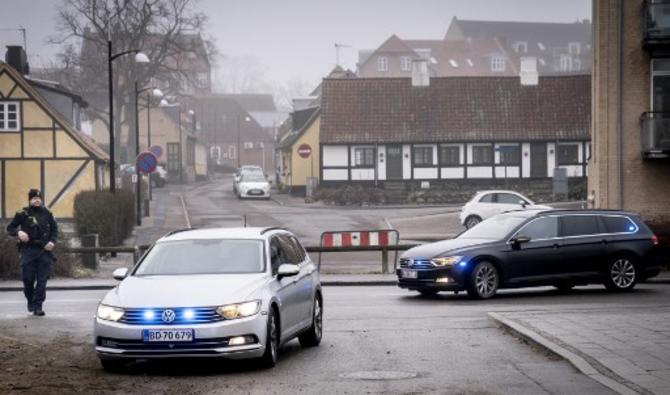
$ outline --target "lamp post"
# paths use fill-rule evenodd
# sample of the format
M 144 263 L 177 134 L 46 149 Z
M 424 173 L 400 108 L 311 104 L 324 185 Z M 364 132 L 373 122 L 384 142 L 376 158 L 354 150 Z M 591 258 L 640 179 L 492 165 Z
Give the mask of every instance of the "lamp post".
M 241 116 L 242 115 L 238 114 L 237 119 L 237 164 L 238 170 L 241 166 L 241 151 L 240 147 L 241 135 Z M 250 116 L 245 116 L 245 122 L 250 122 L 251 120 Z
M 151 121 L 150 117 L 151 99 L 152 97 L 161 98 L 164 96 L 162 91 L 158 88 L 154 88 L 151 94 L 147 96 L 147 146 L 149 150 L 151 146 Z M 152 200 L 152 185 L 150 177 L 149 180 L 149 200 Z
M 115 170 L 115 159 L 114 136 L 114 118 L 113 95 L 112 61 L 122 56 L 133 53 L 135 54 L 135 63 L 148 63 L 150 62 L 148 57 L 138 49 L 129 50 L 114 54 L 112 50 L 111 31 L 108 34 L 108 80 L 109 102 L 109 133 L 110 143 L 109 147 L 110 159 L 110 191 L 114 193 L 116 189 Z
M 154 87 L 149 87 L 140 89 L 136 79 L 134 83 L 135 125 L 135 155 L 136 161 L 135 165 L 136 181 L 136 224 L 141 227 L 142 223 L 141 196 L 141 184 L 142 180 L 137 161 L 140 152 L 139 109 L 139 95 L 143 92 L 152 89 L 154 90 L 154 94 L 159 93 L 162 97 L 162 92 Z M 147 100 L 148 104 L 148 112 L 150 105 L 150 96 Z M 148 128 L 148 132 L 150 136 L 150 122 L 149 120 Z M 151 184 L 150 175 L 149 176 L 149 184 Z M 150 114 L 148 113 L 148 119 L 150 119 Z

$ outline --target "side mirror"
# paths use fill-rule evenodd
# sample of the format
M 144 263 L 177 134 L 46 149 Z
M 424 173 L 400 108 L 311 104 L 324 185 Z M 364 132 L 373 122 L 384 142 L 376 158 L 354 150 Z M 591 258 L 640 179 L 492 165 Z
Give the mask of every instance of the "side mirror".
M 524 209 L 527 205 L 527 202 L 525 200 L 521 199 L 520 201 L 519 199 L 519 203 Z
M 521 244 L 527 243 L 531 241 L 530 237 L 529 237 L 522 235 L 517 235 L 517 236 L 513 238 L 510 240 L 512 247 L 517 248 L 519 248 Z
M 124 279 L 127 275 L 128 273 L 128 269 L 126 268 L 117 268 L 117 269 L 113 271 L 113 278 L 116 280 L 120 281 Z
M 300 271 L 300 269 L 297 265 L 293 264 L 283 264 L 279 266 L 278 271 L 278 279 L 282 279 L 284 277 L 288 277 L 297 275 Z

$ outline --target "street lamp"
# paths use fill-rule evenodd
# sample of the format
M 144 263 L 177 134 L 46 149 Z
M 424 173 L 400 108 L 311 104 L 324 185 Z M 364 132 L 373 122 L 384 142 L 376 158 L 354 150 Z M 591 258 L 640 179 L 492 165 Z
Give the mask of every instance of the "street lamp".
M 161 98 L 165 95 L 159 88 L 154 88 L 151 95 L 147 95 L 147 146 L 149 150 L 152 147 L 151 142 L 151 122 L 150 117 L 151 99 L 152 97 L 161 99 L 161 102 L 165 100 Z M 149 180 L 149 200 L 152 200 L 152 185 L 150 177 Z
M 112 62 L 116 59 L 122 56 L 133 53 L 135 54 L 135 63 L 148 63 L 150 62 L 148 57 L 138 49 L 128 50 L 113 55 L 112 49 L 111 32 L 109 32 L 107 44 L 108 44 L 108 79 L 109 101 L 109 132 L 110 144 L 109 148 L 110 158 L 110 191 L 114 193 L 116 189 L 115 174 L 115 159 L 114 136 L 114 118 L 113 95 Z
M 145 91 L 152 90 L 154 95 L 162 97 L 162 92 L 153 86 L 140 89 L 136 79 L 134 83 L 135 115 L 135 158 L 136 188 L 136 224 L 141 227 L 142 223 L 141 196 L 141 185 L 142 179 L 140 175 L 139 167 L 137 161 L 140 152 L 139 109 L 139 94 Z M 150 96 L 148 96 L 147 101 L 148 134 L 150 135 Z M 150 174 L 149 176 L 149 189 L 151 183 Z M 150 142 L 150 136 L 149 138 L 149 144 Z
M 238 170 L 241 166 L 241 151 L 240 147 L 241 133 L 241 118 L 240 114 L 238 114 L 237 119 L 237 164 Z M 250 116 L 245 116 L 245 122 L 250 122 L 251 120 Z

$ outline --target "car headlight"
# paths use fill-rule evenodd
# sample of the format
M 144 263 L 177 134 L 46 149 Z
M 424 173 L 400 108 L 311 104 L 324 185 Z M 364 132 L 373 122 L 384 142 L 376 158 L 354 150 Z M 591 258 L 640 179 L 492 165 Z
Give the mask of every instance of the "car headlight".
M 255 300 L 255 301 L 219 306 L 216 310 L 218 314 L 227 319 L 235 319 L 242 318 L 254 315 L 258 313 L 260 308 L 261 304 L 259 300 Z
M 431 259 L 431 262 L 434 266 L 439 267 L 449 267 L 454 265 L 460 262 L 464 258 L 461 256 L 448 256 L 446 257 L 440 257 Z
M 120 320 L 124 314 L 124 310 L 120 308 L 99 304 L 97 311 L 97 317 L 102 320 L 113 321 L 115 322 Z

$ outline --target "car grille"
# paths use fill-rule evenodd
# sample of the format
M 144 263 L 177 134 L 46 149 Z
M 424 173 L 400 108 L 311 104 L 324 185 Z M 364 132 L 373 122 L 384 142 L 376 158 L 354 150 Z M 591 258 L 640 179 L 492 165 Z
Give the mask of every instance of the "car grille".
M 165 342 L 147 343 L 142 340 L 109 338 L 100 336 L 97 340 L 97 345 L 102 347 L 115 348 L 133 351 L 133 350 L 142 351 L 158 351 L 163 350 L 167 351 L 186 350 L 191 350 L 196 349 L 203 350 L 227 347 L 230 339 L 229 337 L 223 338 L 218 338 L 196 339 L 191 342 Z M 250 335 L 252 338 L 252 343 L 258 343 L 258 339 L 254 336 Z
M 401 258 L 400 261 L 400 267 L 405 268 L 434 268 L 434 267 L 428 259 L 419 259 L 405 258 Z
M 226 320 L 216 312 L 216 308 L 210 307 L 203 308 L 158 308 L 154 309 L 148 308 L 126 309 L 122 317 L 119 322 L 132 325 L 143 325 L 152 324 L 169 325 L 192 324 L 200 324 L 213 323 Z M 164 322 L 162 318 L 163 312 L 167 310 L 174 310 L 174 320 L 170 322 Z M 149 311 L 153 311 L 153 318 L 149 318 L 145 317 L 145 313 Z M 188 310 L 193 312 L 192 318 L 186 318 L 185 314 Z

